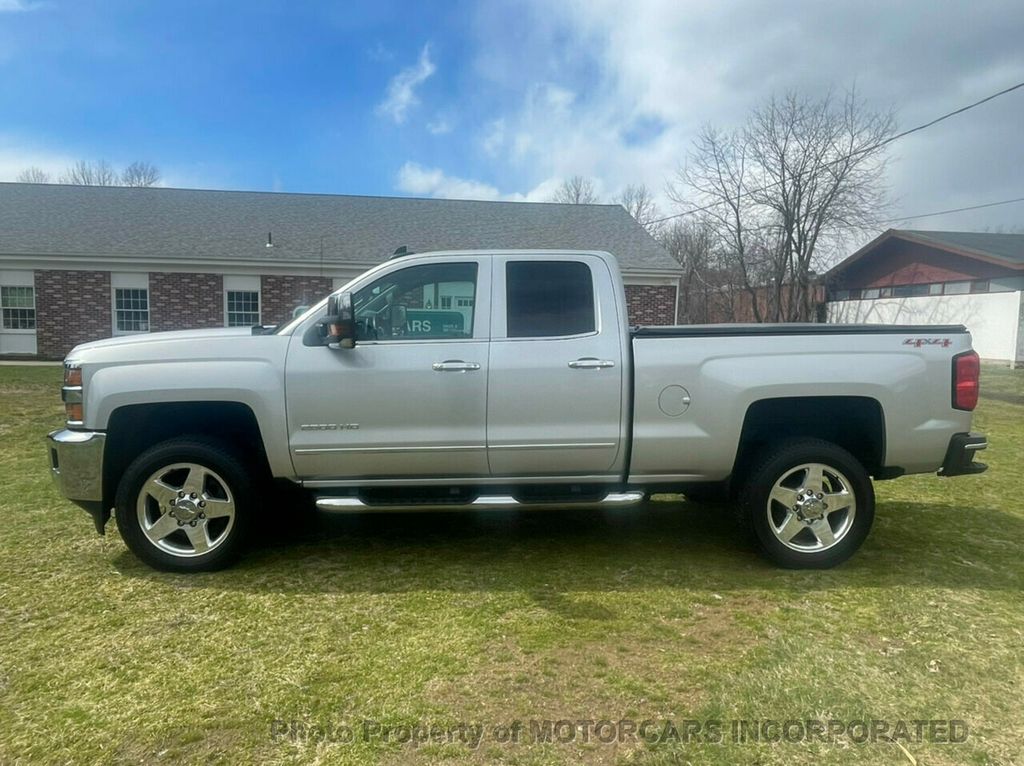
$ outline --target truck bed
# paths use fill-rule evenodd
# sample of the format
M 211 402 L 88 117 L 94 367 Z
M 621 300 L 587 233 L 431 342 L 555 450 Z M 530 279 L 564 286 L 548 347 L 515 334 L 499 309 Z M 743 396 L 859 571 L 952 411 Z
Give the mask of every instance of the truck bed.
M 951 407 L 951 359 L 970 349 L 970 335 L 964 326 L 809 324 L 733 324 L 645 327 L 631 329 L 634 376 L 633 436 L 629 478 L 636 483 L 660 481 L 715 481 L 725 479 L 735 462 L 746 418 L 754 403 L 804 399 L 803 411 L 779 416 L 781 424 L 801 417 L 818 424 L 838 423 L 843 412 L 863 413 L 860 407 L 870 404 L 868 418 L 881 421 L 884 432 L 878 446 L 882 466 L 911 474 L 938 470 L 952 434 L 969 431 L 970 413 Z M 823 397 L 838 404 L 816 410 Z
M 632 338 L 724 337 L 739 336 L 820 335 L 864 335 L 887 334 L 932 335 L 963 334 L 968 332 L 964 325 L 898 325 L 864 324 L 796 323 L 730 323 L 718 324 L 661 326 L 638 326 L 630 329 Z

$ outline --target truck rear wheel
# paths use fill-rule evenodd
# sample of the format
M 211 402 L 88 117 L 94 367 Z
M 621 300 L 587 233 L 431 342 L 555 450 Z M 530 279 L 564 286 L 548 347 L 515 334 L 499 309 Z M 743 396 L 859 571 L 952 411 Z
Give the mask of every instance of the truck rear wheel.
M 798 569 L 830 568 L 848 559 L 866 539 L 874 519 L 874 495 L 871 480 L 861 463 L 847 451 L 829 442 L 808 438 L 791 440 L 775 445 L 758 460 L 749 472 L 740 492 L 739 507 L 742 522 L 752 533 L 760 549 L 771 560 L 782 567 Z
M 191 572 L 216 570 L 230 565 L 239 554 L 251 521 L 255 496 L 248 471 L 242 461 L 226 447 L 214 441 L 197 437 L 172 439 L 150 448 L 129 465 L 121 479 L 116 496 L 115 515 L 119 532 L 129 549 L 150 566 L 165 571 Z

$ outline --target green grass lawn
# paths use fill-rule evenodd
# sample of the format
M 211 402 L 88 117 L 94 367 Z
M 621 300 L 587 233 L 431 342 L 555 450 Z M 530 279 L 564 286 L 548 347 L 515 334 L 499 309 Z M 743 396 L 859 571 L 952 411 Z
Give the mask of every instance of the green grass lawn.
M 879 483 L 876 526 L 861 552 L 837 571 L 792 572 L 773 569 L 738 539 L 726 511 L 667 498 L 634 511 L 475 515 L 410 515 L 309 522 L 287 533 L 291 507 L 280 507 L 276 529 L 233 570 L 207 575 L 181 576 L 152 572 L 127 553 L 111 521 L 106 538 L 96 536 L 88 516 L 58 496 L 50 481 L 42 436 L 60 423 L 59 368 L 0 368 L 0 763 L 393 763 L 450 762 L 540 764 L 571 762 L 759 764 L 827 763 L 1022 764 L 1024 756 L 1024 372 L 986 367 L 976 427 L 989 435 L 988 474 L 944 480 L 926 475 Z M 736 743 L 727 722 L 737 720 L 964 720 L 969 730 L 964 743 L 817 741 Z M 673 722 L 662 742 L 533 741 L 530 720 L 656 720 L 648 738 Z M 479 747 L 435 741 L 414 745 L 383 738 L 383 728 L 419 723 L 445 728 L 463 723 L 486 726 Z M 723 721 L 723 742 L 686 741 L 686 721 Z M 519 743 L 504 743 L 495 727 L 519 720 L 527 727 Z M 293 722 L 306 726 L 306 737 L 279 733 Z M 363 737 L 363 720 L 381 728 Z

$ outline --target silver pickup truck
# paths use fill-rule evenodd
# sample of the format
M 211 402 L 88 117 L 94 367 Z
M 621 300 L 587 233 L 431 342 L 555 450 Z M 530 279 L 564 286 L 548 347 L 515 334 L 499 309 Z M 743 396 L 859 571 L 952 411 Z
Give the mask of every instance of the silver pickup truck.
M 367 272 L 284 326 L 167 332 L 104 340 L 77 346 L 65 360 L 66 428 L 48 435 L 52 474 L 64 496 L 90 511 L 101 534 L 112 510 L 126 545 L 146 563 L 164 570 L 195 571 L 224 567 L 238 555 L 258 513 L 270 514 L 274 524 L 289 524 L 289 506 L 268 500 L 273 478 L 305 487 L 323 512 L 359 512 L 622 507 L 640 503 L 653 492 L 681 492 L 696 498 L 717 495 L 731 502 L 744 528 L 766 556 L 783 567 L 820 568 L 843 562 L 862 544 L 873 522 L 875 481 L 925 471 L 952 476 L 986 470 L 973 457 L 987 442 L 969 430 L 979 388 L 979 359 L 963 326 L 729 325 L 630 328 L 618 265 L 609 253 L 566 251 L 484 251 L 413 254 L 395 258 Z

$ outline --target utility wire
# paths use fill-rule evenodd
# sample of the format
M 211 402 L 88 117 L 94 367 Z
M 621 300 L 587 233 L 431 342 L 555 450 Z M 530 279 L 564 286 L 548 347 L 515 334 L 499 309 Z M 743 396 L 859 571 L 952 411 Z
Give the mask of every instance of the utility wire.
M 886 219 L 882 219 L 879 223 L 888 223 L 919 219 L 941 215 L 994 207 L 1013 203 L 1024 202 L 1024 197 L 1010 199 L 970 206 L 951 209 L 927 213 L 912 215 Z
M 946 113 L 927 122 L 896 134 L 868 147 L 864 147 L 834 160 L 824 166 L 836 165 L 860 154 L 875 150 L 914 133 L 924 130 L 952 117 L 956 116 L 1002 96 L 1024 87 L 1024 81 L 1016 84 L 952 111 Z M 721 199 L 703 206 L 697 207 L 647 222 L 647 225 L 658 223 L 705 211 L 725 203 Z M 735 198 L 739 199 L 781 185 L 781 180 L 764 186 L 741 192 Z

